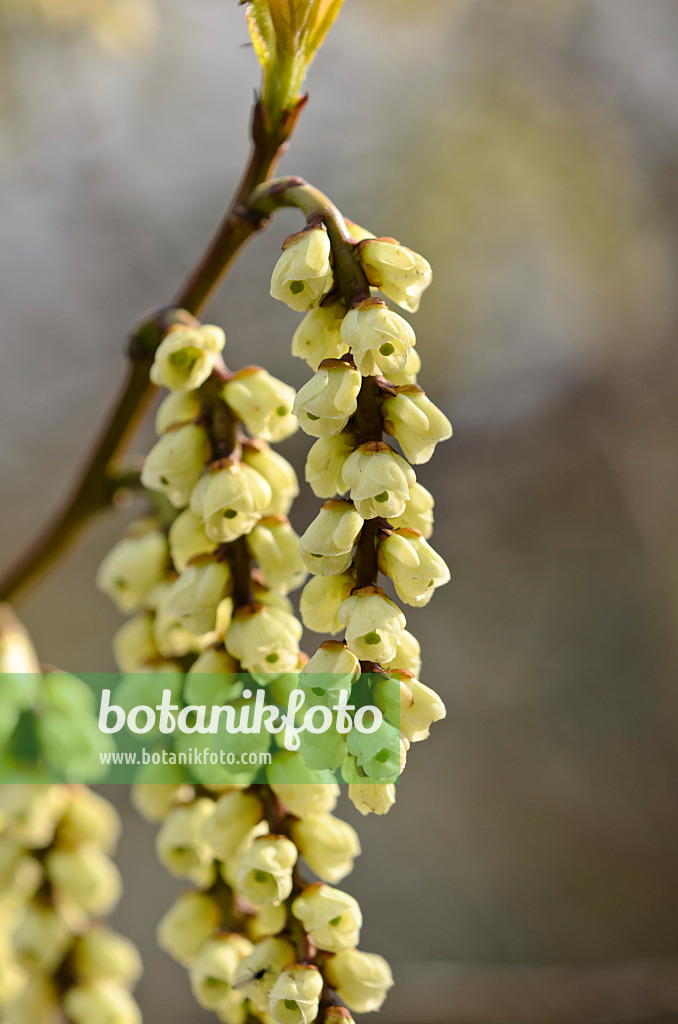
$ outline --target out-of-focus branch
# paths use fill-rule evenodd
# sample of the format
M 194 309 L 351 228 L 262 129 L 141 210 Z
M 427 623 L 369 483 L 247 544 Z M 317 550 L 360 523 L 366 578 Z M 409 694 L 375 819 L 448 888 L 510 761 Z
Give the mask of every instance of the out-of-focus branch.
M 177 295 L 174 308 L 163 309 L 145 319 L 132 336 L 130 347 L 130 363 L 124 384 L 109 418 L 91 452 L 77 482 L 62 508 L 26 553 L 22 555 L 0 583 L 0 601 L 12 600 L 33 580 L 57 560 L 73 538 L 94 515 L 110 506 L 120 488 L 121 462 L 143 418 L 155 390 L 149 381 L 149 371 L 154 351 L 176 308 L 197 314 L 202 310 L 218 285 L 223 279 L 244 243 L 267 222 L 267 214 L 250 210 L 247 201 L 252 191 L 270 177 L 294 129 L 304 103 L 303 99 L 274 125 L 261 103 L 255 105 L 252 126 L 252 149 L 248 165 L 224 219 L 201 260 Z

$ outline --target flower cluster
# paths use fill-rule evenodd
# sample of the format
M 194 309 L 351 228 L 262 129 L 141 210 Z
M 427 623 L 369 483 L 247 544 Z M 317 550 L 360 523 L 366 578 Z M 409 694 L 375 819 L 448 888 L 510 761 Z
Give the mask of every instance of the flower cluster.
M 177 512 L 168 527 L 155 517 L 138 520 L 105 558 L 98 573 L 98 584 L 130 618 L 113 639 L 119 669 L 130 675 L 119 684 L 115 699 L 127 707 L 176 679 L 177 694 L 188 703 L 237 703 L 243 691 L 242 671 L 280 701 L 299 682 L 301 625 L 294 616 L 286 593 L 304 582 L 307 572 L 297 537 L 285 516 L 298 489 L 292 468 L 267 446 L 296 430 L 292 390 L 255 366 L 230 375 L 220 361 L 224 338 L 217 327 L 196 326 L 171 328 L 156 352 L 151 380 L 170 389 L 155 418 L 160 439 L 146 459 L 141 478 L 147 488 L 163 493 Z M 227 1024 L 243 1024 L 254 1016 L 281 1024 L 309 1024 L 343 999 L 342 1020 L 350 1024 L 350 1011 L 378 1010 L 393 979 L 383 958 L 356 950 L 362 917 L 356 900 L 333 886 L 348 874 L 360 849 L 356 831 L 331 813 L 340 793 L 331 772 L 310 770 L 302 756 L 274 746 L 265 784 L 253 784 L 259 769 L 240 766 L 222 783 L 214 781 L 214 769 L 172 782 L 151 767 L 139 776 L 132 795 L 139 813 L 160 825 L 157 837 L 158 858 L 172 874 L 191 883 L 158 925 L 161 948 L 187 967 L 195 998 Z M 243 736 L 244 749 L 272 741 L 267 733 Z M 310 885 L 299 873 L 302 858 L 321 881 Z
M 100 564 L 97 584 L 129 618 L 115 636 L 112 648 L 122 672 L 180 673 L 189 659 L 194 673 L 233 672 L 235 665 L 253 674 L 286 672 L 298 668 L 301 628 L 286 594 L 303 583 L 307 571 L 296 553 L 298 538 L 286 516 L 299 487 L 292 466 L 268 446 L 290 436 L 297 428 L 293 389 L 254 365 L 230 374 L 222 363 L 223 330 L 196 322 L 195 326 L 176 325 L 167 332 L 156 352 L 150 378 L 170 391 L 157 410 L 155 425 L 159 439 L 146 458 L 140 479 L 148 490 L 162 494 L 176 511 L 169 526 L 153 515 L 136 521 Z M 259 570 L 250 580 L 250 563 L 255 559 Z
M 8 783 L 0 786 L 0 1015 L 7 1024 L 51 1024 L 66 1017 L 74 1024 L 139 1024 L 141 1016 L 131 992 L 142 971 L 138 951 L 131 942 L 99 921 L 113 910 L 121 894 L 121 879 L 110 857 L 118 839 L 119 821 L 115 810 L 109 802 L 83 785 Z M 29 639 L 4 608 L 0 636 L 0 673 L 23 682 L 40 678 L 40 669 Z
M 354 224 L 339 242 L 343 252 L 334 252 L 326 228 L 315 225 L 289 239 L 272 275 L 271 294 L 306 315 L 293 336 L 292 353 L 305 359 L 315 374 L 298 393 L 293 407 L 303 431 L 315 438 L 306 462 L 306 479 L 316 496 L 327 499 L 299 542 L 299 555 L 312 577 L 301 594 L 300 610 L 305 627 L 320 633 L 344 633 L 343 643 L 324 643 L 302 673 L 344 677 L 348 668 L 354 686 L 365 671 L 377 676 L 371 696 L 384 713 L 384 724 L 373 737 L 338 740 L 329 762 L 314 767 L 340 767 L 351 798 L 361 812 L 385 813 L 396 798 L 392 780 L 404 765 L 410 743 L 425 738 L 431 723 L 445 716 L 444 704 L 436 693 L 419 681 L 419 648 L 398 605 L 378 586 L 378 572 L 389 578 L 399 600 L 421 608 L 450 577 L 445 562 L 428 543 L 432 530 L 432 495 L 417 482 L 412 466 L 429 461 L 437 443 L 451 436 L 450 422 L 415 382 L 420 365 L 412 326 L 375 294 L 376 290 L 406 311 L 416 312 L 423 291 L 431 281 L 431 267 L 422 257 L 389 238 L 376 238 Z M 384 434 L 395 439 L 403 454 L 384 441 Z M 346 276 L 347 256 L 353 270 Z
M 162 786 L 140 783 L 134 789 L 135 805 L 148 820 L 161 823 L 157 836 L 158 858 L 173 875 L 189 880 L 194 886 L 181 894 L 159 923 L 158 940 L 163 949 L 188 969 L 192 991 L 200 1005 L 216 1012 L 223 1024 L 243 1024 L 253 1017 L 282 1024 L 310 1024 L 320 1016 L 330 1021 L 329 1009 L 341 1000 L 350 1011 L 361 1013 L 379 1009 L 393 980 L 384 958 L 356 949 L 363 917 L 356 899 L 333 886 L 350 872 L 361 847 L 355 829 L 332 814 L 340 790 L 332 782 L 277 783 L 275 777 L 285 777 L 284 754 L 271 770 L 269 786 L 238 787 L 206 785 L 198 791 L 190 785 Z M 305 883 L 298 867 L 301 858 L 321 881 Z M 344 1008 L 341 1020 L 350 1024 L 351 1016 Z

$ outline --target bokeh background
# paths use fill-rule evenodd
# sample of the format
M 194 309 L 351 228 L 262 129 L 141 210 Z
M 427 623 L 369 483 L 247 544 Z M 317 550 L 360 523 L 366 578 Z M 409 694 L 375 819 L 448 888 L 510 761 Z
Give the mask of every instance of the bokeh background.
M 386 1024 L 586 1024 L 678 1022 L 678 558 L 677 501 L 678 3 L 664 0 L 348 0 L 310 75 L 311 99 L 282 170 L 301 174 L 330 194 L 348 216 L 379 234 L 392 235 L 431 258 L 436 279 L 414 321 L 423 365 L 420 382 L 454 422 L 455 436 L 419 474 L 437 498 L 434 543 L 452 566 L 453 582 L 424 610 L 408 610 L 409 624 L 423 642 L 424 680 L 444 694 L 449 716 L 412 755 L 391 814 L 358 822 L 365 850 L 346 886 L 365 909 L 362 947 L 384 953 L 394 964 L 398 984 L 381 1015 Z M 215 228 L 245 158 L 249 106 L 259 75 L 236 0 L 0 0 L 0 237 L 0 474 L 3 498 L 0 561 L 7 564 L 48 518 L 66 492 L 122 377 L 124 332 L 142 311 L 169 300 Z M 120 619 L 93 585 L 94 570 L 132 511 L 100 521 L 77 551 L 19 605 L 45 660 L 76 671 L 112 669 L 109 643 Z M 138 993 L 148 1021 L 208 1021 L 191 1000 L 185 973 L 154 947 L 154 928 L 177 886 L 154 861 L 152 830 L 130 813 L 124 789 L 113 794 L 126 820 L 120 858 L 127 889 L 115 921 L 141 945 L 148 969 Z M 283 238 L 300 223 L 287 211 L 248 248 L 208 315 L 225 328 L 231 367 L 257 361 L 298 387 L 308 370 L 288 352 L 296 316 L 268 297 L 268 279 Z M 301 471 L 308 441 L 301 434 L 281 448 Z M 318 503 L 307 493 L 292 510 L 300 533 Z

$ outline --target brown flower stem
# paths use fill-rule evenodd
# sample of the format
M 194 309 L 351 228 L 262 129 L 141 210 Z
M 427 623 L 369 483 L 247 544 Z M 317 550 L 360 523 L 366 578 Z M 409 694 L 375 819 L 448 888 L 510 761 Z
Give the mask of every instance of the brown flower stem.
M 277 124 L 273 124 L 261 102 L 255 105 L 252 123 L 252 152 L 242 179 L 223 221 L 203 257 L 176 296 L 174 308 L 160 310 L 145 320 L 132 336 L 130 346 L 130 363 L 121 392 L 72 492 L 47 528 L 9 571 L 0 583 L 0 601 L 13 599 L 52 564 L 69 545 L 73 538 L 94 515 L 110 507 L 118 488 L 115 482 L 122 460 L 148 408 L 155 391 L 148 376 L 154 353 L 177 307 L 197 316 L 232 265 L 241 248 L 251 235 L 266 225 L 268 214 L 252 208 L 247 200 L 251 192 L 270 177 L 294 129 L 305 101 L 304 99 Z
M 355 258 L 348 228 L 341 213 L 325 194 L 299 177 L 284 177 L 268 182 L 254 190 L 250 198 L 250 209 L 258 211 L 263 215 L 269 215 L 282 206 L 295 207 L 305 214 L 309 225 L 322 221 L 327 230 L 332 249 L 335 282 L 348 309 L 371 296 L 369 285 L 362 269 Z
M 357 259 L 347 226 L 341 213 L 326 195 L 300 178 L 287 177 L 273 180 L 257 188 L 251 196 L 251 207 L 267 215 L 281 206 L 297 207 L 305 214 L 309 225 L 322 221 L 326 227 L 332 249 L 334 280 L 343 301 L 349 310 L 371 296 L 369 283 Z M 355 423 L 358 445 L 383 439 L 383 425 L 379 402 L 379 390 L 376 377 L 364 377 L 362 382 L 357 404 Z M 357 545 L 355 561 L 358 588 L 377 584 L 379 576 L 376 551 L 376 536 L 381 520 L 367 520 L 364 525 Z
M 284 904 L 287 915 L 287 931 L 296 951 L 298 964 L 313 964 L 317 949 L 299 921 L 292 915 L 291 906 L 295 898 L 310 884 L 303 876 L 297 862 L 293 869 L 293 891 Z M 283 835 L 292 840 L 291 830 L 294 820 L 293 816 L 289 815 L 269 785 L 256 786 L 261 791 L 259 795 L 263 803 L 265 817 L 272 835 Z

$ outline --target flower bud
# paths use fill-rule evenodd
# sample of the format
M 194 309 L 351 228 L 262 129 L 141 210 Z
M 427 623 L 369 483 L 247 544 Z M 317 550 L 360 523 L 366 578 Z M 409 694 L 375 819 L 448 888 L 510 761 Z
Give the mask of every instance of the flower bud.
M 258 1013 L 268 1010 L 268 996 L 282 969 L 295 961 L 295 950 L 291 943 L 279 937 L 267 937 L 256 944 L 250 954 L 240 960 L 235 973 L 235 987 L 251 1000 Z
M 244 936 L 234 933 L 228 933 L 219 935 L 205 943 L 191 965 L 189 973 L 189 978 L 192 992 L 199 1005 L 206 1009 L 217 1011 L 237 1008 L 244 1001 L 244 996 L 232 989 L 235 977 L 236 970 L 241 959 L 251 953 L 253 948 L 252 943 Z
M 413 464 L 421 464 L 429 461 L 438 442 L 445 440 L 452 436 L 452 428 L 448 419 L 436 405 L 428 398 L 422 389 L 413 384 L 406 384 L 397 388 L 394 395 L 386 395 L 382 402 L 382 411 L 385 431 L 396 438 L 406 457 Z
M 276 1024 L 311 1024 L 317 1017 L 320 997 L 323 987 L 323 978 L 318 968 L 313 965 L 298 965 L 294 964 L 284 968 L 271 988 L 269 995 L 269 1011 Z
M 419 306 L 422 293 L 431 284 L 432 274 L 430 264 L 420 255 L 390 239 L 375 238 L 360 242 L 359 259 L 370 285 L 377 288 L 393 302 L 410 312 L 416 312 Z
M 294 404 L 294 411 L 301 427 L 308 434 L 315 437 L 325 437 L 337 434 L 342 431 L 357 408 L 357 397 L 360 390 L 362 378 L 358 370 L 342 360 L 329 359 L 322 362 L 314 376 L 298 391 Z
M 333 704 L 338 699 L 339 691 L 344 689 L 349 691 L 360 676 L 361 672 L 360 663 L 354 654 L 340 641 L 324 641 L 316 652 L 304 666 L 299 676 L 298 683 L 300 687 L 311 690 L 314 695 L 323 698 L 327 693 Z
M 406 622 L 405 617 L 396 605 L 377 587 L 365 587 L 345 599 L 339 609 L 338 615 L 340 620 L 346 627 L 346 643 L 359 660 L 373 661 L 382 664 L 393 659 Z
M 439 695 L 432 689 L 426 686 L 407 671 L 395 670 L 390 679 L 378 683 L 375 700 L 392 723 L 399 726 L 401 734 L 410 742 L 417 742 L 428 738 L 430 725 L 446 717 L 445 705 Z M 399 701 L 394 700 L 397 686 Z
M 150 381 L 157 386 L 163 386 L 172 391 L 184 391 L 198 388 L 209 377 L 217 362 L 225 343 L 224 332 L 218 327 L 210 325 L 202 325 L 196 328 L 177 326 L 171 327 L 156 350 L 150 373 Z
M 299 554 L 307 569 L 315 575 L 332 576 L 344 572 L 351 564 L 353 547 L 363 526 L 363 520 L 350 502 L 339 499 L 331 499 L 323 504 L 316 518 L 309 526 L 301 538 L 299 544 Z
M 361 516 L 365 519 L 380 517 L 388 518 L 402 514 L 405 510 L 410 489 L 416 481 L 415 473 L 404 459 L 398 455 L 386 444 L 379 442 L 369 442 L 360 446 L 346 459 L 341 475 L 350 488 L 350 497 Z
M 287 927 L 287 910 L 284 904 L 276 906 L 269 904 L 257 909 L 256 914 L 249 918 L 246 924 L 248 936 L 254 941 L 270 936 L 277 935 Z
M 307 767 L 302 757 L 297 753 L 290 751 L 280 751 L 274 758 L 267 770 L 268 784 L 278 798 L 292 815 L 304 819 L 310 815 L 316 815 L 331 811 L 335 808 L 340 791 L 332 773 L 312 770 Z
M 263 818 L 263 809 L 259 800 L 251 793 L 235 790 L 222 795 L 215 804 L 213 814 L 205 821 L 203 833 L 204 839 L 211 847 L 215 857 L 224 862 L 230 861 L 237 856 L 246 838 L 252 830 Z
M 97 980 L 99 981 L 76 985 L 66 992 L 63 999 L 64 1012 L 73 1024 L 141 1024 L 141 1013 L 134 999 L 126 989 L 112 981 Z
M 7 1020 L 8 1024 L 58 1024 L 63 1018 L 60 1002 L 52 979 L 43 977 L 39 974 L 35 973 L 27 979 L 24 973 L 24 986 L 4 1009 L 3 1018 Z M 17 978 L 12 979 L 10 974 L 10 981 L 16 989 Z
M 261 514 L 287 514 L 294 499 L 299 493 L 298 481 L 294 470 L 290 463 L 262 441 L 258 440 L 249 440 L 243 444 L 243 459 L 245 463 L 260 474 L 267 482 L 271 491 L 271 498 Z
M 191 799 L 193 792 L 192 787 L 181 784 L 145 782 L 137 782 L 131 788 L 131 802 L 137 812 L 149 823 L 159 823 L 172 808 L 181 802 L 186 802 Z M 163 766 L 162 771 L 165 776 L 168 770 Z
M 181 587 L 175 587 L 189 569 L 204 568 L 208 563 L 203 558 L 201 562 L 189 566 L 181 576 L 172 582 L 168 581 L 160 585 L 154 592 L 156 603 L 153 625 L 153 636 L 159 652 L 164 658 L 171 658 L 201 651 L 210 644 L 215 643 L 223 636 L 230 622 L 233 601 L 230 597 L 223 597 L 216 606 L 213 628 L 206 632 L 197 632 L 187 627 L 191 624 L 191 617 L 183 618 L 184 614 L 196 615 L 199 608 L 209 617 L 209 606 L 198 606 L 195 602 L 195 595 L 190 594 L 185 587 L 194 575 L 190 572 Z M 174 600 L 181 600 L 182 617 L 178 615 Z M 166 668 L 161 671 L 170 671 Z
M 185 965 L 189 965 L 205 943 L 218 927 L 220 920 L 219 908 L 215 901 L 207 894 L 191 890 L 180 895 L 158 923 L 157 940 L 161 948 L 176 960 Z
M 294 389 L 271 375 L 261 367 L 249 366 L 237 372 L 224 386 L 221 393 L 224 400 L 243 423 L 250 434 L 268 441 L 279 442 L 295 433 L 299 426 L 292 412 L 295 395 Z
M 349 596 L 355 585 L 355 577 L 350 571 L 339 575 L 329 577 L 315 576 L 308 581 L 301 592 L 299 605 L 302 622 L 306 628 L 318 633 L 336 634 L 343 628 L 338 616 L 338 609 L 344 599 Z
M 332 270 L 329 262 L 331 247 L 327 233 L 324 228 L 316 228 L 298 233 L 286 242 L 283 252 L 274 269 L 271 281 L 270 293 L 272 297 L 284 302 L 294 311 L 306 311 L 317 305 L 322 297 L 332 286 Z
M 400 371 L 395 372 L 391 371 L 388 376 L 388 380 L 392 385 L 397 386 L 405 384 L 416 384 L 417 380 L 417 376 L 421 368 L 421 360 L 415 348 L 410 348 L 404 368 Z
M 191 499 L 191 508 L 194 513 L 201 515 L 208 538 L 219 543 L 230 542 L 249 532 L 271 501 L 271 489 L 266 480 L 246 463 L 229 463 L 206 475 L 206 484 L 200 488 L 198 501 Z
M 195 556 L 211 554 L 218 546 L 217 542 L 209 539 L 206 534 L 200 517 L 195 515 L 190 509 L 186 509 L 174 520 L 169 529 L 168 536 L 171 559 L 178 572 L 182 573 Z
M 297 850 L 294 844 L 284 836 L 276 835 L 267 835 L 255 839 L 241 857 L 237 868 L 236 879 L 238 888 L 253 906 L 262 906 L 270 903 L 279 904 L 289 896 L 292 890 L 292 869 L 297 859 Z
M 355 759 L 359 772 L 364 773 L 365 783 L 370 782 L 387 783 L 396 781 L 405 766 L 407 747 L 403 745 L 398 727 L 383 720 L 378 728 L 372 732 L 364 734 L 354 729 L 347 735 L 347 750 Z M 351 781 L 359 782 L 355 777 Z
M 29 849 L 42 849 L 52 842 L 57 825 L 68 804 L 68 792 L 65 786 L 42 784 L 18 784 L 0 784 L 0 814 L 4 820 L 6 829 L 12 839 Z
M 117 903 L 121 895 L 122 887 L 121 879 L 116 865 L 99 849 L 91 843 L 84 843 L 74 849 L 53 848 L 48 854 L 45 860 L 46 871 L 52 886 L 71 899 L 90 915 L 100 915 L 109 913 Z
M 286 612 L 291 615 L 295 613 L 291 600 L 286 596 L 275 590 L 269 588 L 265 584 L 254 577 L 252 580 L 252 594 L 254 603 L 274 607 Z
M 305 478 L 316 496 L 327 498 L 344 493 L 349 487 L 343 481 L 342 470 L 347 458 L 355 448 L 357 438 L 351 432 L 342 431 L 341 433 L 328 437 L 320 437 L 312 446 L 308 454 L 305 467 Z
M 242 669 L 253 674 L 278 674 L 296 669 L 302 629 L 301 625 L 295 617 L 287 612 L 272 606 L 257 606 L 238 609 L 226 635 L 225 644 L 228 653 L 240 662 Z
M 167 395 L 158 406 L 154 423 L 156 433 L 159 437 L 176 426 L 194 422 L 200 414 L 201 408 L 200 399 L 196 391 L 176 391 Z
M 248 549 L 257 562 L 266 584 L 284 594 L 300 586 L 307 574 L 303 563 L 298 555 L 299 537 L 284 516 L 268 516 L 261 519 L 247 536 L 246 540 Z
M 14 729 L 18 719 L 20 709 L 27 709 L 32 707 L 37 699 L 42 679 L 39 660 L 28 634 L 9 605 L 0 603 L 0 672 L 3 677 L 4 722 L 2 728 L 2 739 L 7 738 Z
M 363 376 L 372 376 L 380 373 L 388 378 L 390 373 L 402 371 L 406 364 L 408 354 L 417 342 L 413 329 L 403 318 L 388 308 L 382 300 L 368 298 L 349 311 L 341 324 L 341 338 L 350 348 L 356 367 Z
M 62 917 L 51 907 L 34 904 L 29 904 L 12 937 L 14 954 L 21 965 L 48 974 L 52 972 L 59 966 L 72 942 L 72 934 Z
M 397 670 L 405 670 L 417 678 L 421 671 L 420 645 L 412 633 L 403 628 L 394 658 L 382 663 L 383 667 L 392 671 Z
M 355 949 L 342 951 L 328 960 L 326 974 L 331 985 L 335 988 L 340 999 L 353 1011 L 359 1013 L 372 1012 L 380 1009 L 393 982 L 392 974 L 388 964 L 384 958 L 376 954 L 365 953 Z
M 207 435 L 203 428 L 191 423 L 170 431 L 162 436 L 156 443 L 146 457 L 141 474 L 141 483 L 148 489 L 165 493 L 172 505 L 178 508 L 184 508 L 188 503 L 191 492 L 211 455 L 211 446 Z
M 74 845 L 88 841 L 94 842 L 105 852 L 110 853 L 116 845 L 121 829 L 120 819 L 116 810 L 110 802 L 86 786 L 71 786 L 68 793 L 69 799 L 64 815 L 59 824 L 58 833 L 59 841 Z
M 350 783 L 348 789 L 348 795 L 355 808 L 363 815 L 374 813 L 378 815 L 385 815 L 396 802 L 396 789 L 392 783 Z
M 401 528 L 382 538 L 378 545 L 378 566 L 380 571 L 391 578 L 399 598 L 406 603 L 415 607 L 423 607 L 430 601 L 435 589 L 449 582 L 450 572 L 445 562 L 429 544 L 418 531 L 408 528 Z
M 198 635 L 208 633 L 215 628 L 217 620 L 217 609 L 224 598 L 231 583 L 231 574 L 228 564 L 224 562 L 209 561 L 205 563 L 189 565 L 172 584 L 163 606 L 163 611 L 166 616 L 176 618 L 181 625 L 191 633 Z
M 6 832 L 0 836 L 0 892 L 13 900 L 28 900 L 37 892 L 43 881 L 42 869 L 38 861 L 30 855 L 23 845 Z M 3 911 L 10 909 L 7 902 L 3 907 L 0 896 L 0 942 L 7 925 Z
M 304 359 L 313 371 L 317 370 L 321 362 L 326 359 L 339 359 L 348 349 L 341 337 L 341 323 L 346 311 L 341 302 L 326 306 L 318 306 L 307 314 L 297 328 L 292 338 L 292 355 Z
M 187 805 L 177 807 L 170 811 L 164 820 L 156 836 L 156 852 L 159 859 L 169 872 L 176 877 L 189 879 L 201 888 L 206 888 L 214 881 L 214 873 L 212 847 L 203 839 L 203 830 L 206 822 L 213 814 L 214 802 L 208 798 L 201 798 Z
M 144 530 L 142 524 L 139 532 L 125 537 L 118 541 L 101 562 L 96 575 L 96 586 L 112 599 L 119 611 L 129 613 L 138 609 L 149 592 L 162 578 L 168 565 L 168 545 L 164 533 L 155 529 Z
M 316 883 L 306 888 L 292 903 L 292 913 L 302 924 L 304 928 L 318 948 L 334 953 L 355 946 L 359 939 L 360 929 L 362 925 L 362 914 L 358 903 L 352 896 L 322 883 Z
M 298 848 L 300 855 L 315 874 L 325 882 L 336 883 L 352 872 L 354 860 L 361 852 L 358 834 L 350 824 L 330 814 L 309 815 L 303 820 L 294 822 L 292 826 L 292 837 Z
M 73 951 L 72 960 L 73 968 L 78 976 L 87 980 L 98 978 L 114 981 L 127 988 L 132 988 L 143 974 L 143 965 L 137 948 L 128 938 L 102 926 L 94 926 L 79 939 Z
M 208 681 L 209 694 L 205 692 L 203 676 L 218 676 L 214 686 L 220 700 L 223 696 L 223 703 L 240 695 L 242 687 L 235 680 L 227 678 L 239 672 L 237 662 L 232 658 L 220 647 L 209 647 L 200 654 L 187 671 L 184 692 L 185 702 L 192 704 L 206 703 L 206 697 L 212 697 L 212 680 Z
M 415 483 L 410 489 L 405 509 L 399 517 L 390 517 L 387 522 L 395 528 L 409 527 L 420 531 L 423 537 L 427 540 L 433 533 L 433 511 L 434 501 L 430 492 L 419 483 Z
M 3 1008 L 5 1020 L 9 1022 L 21 1021 L 30 1024 L 34 1018 L 31 1012 L 26 1010 L 26 1006 L 21 1007 L 21 1001 L 25 997 L 26 989 L 32 986 L 28 984 L 30 979 L 27 970 L 14 960 L 10 942 L 3 941 L 0 951 L 0 1004 Z M 44 1021 L 50 1019 L 50 1013 L 56 1009 L 55 1000 L 49 998 L 47 1007 L 40 1007 L 36 1016 L 40 1024 Z M 36 979 L 36 988 L 41 983 Z

